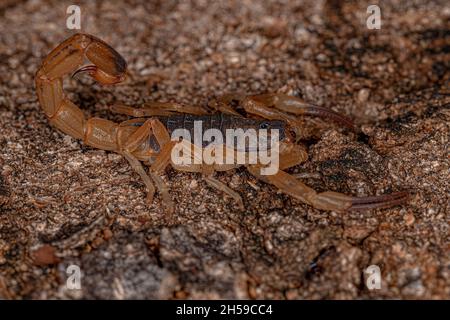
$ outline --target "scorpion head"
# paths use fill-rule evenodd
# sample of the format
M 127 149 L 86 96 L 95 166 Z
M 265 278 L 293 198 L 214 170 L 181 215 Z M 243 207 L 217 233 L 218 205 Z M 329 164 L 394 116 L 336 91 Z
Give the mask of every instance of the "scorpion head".
M 234 136 L 233 140 L 236 144 L 239 141 L 249 143 L 244 146 L 242 146 L 237 150 L 244 151 L 253 151 L 253 147 L 257 149 L 262 146 L 266 145 L 269 150 L 276 141 L 280 141 L 286 139 L 286 125 L 284 121 L 280 120 L 253 119 L 234 116 L 226 116 L 221 126 L 222 133 L 229 139 L 229 131 L 231 128 L 231 135 Z

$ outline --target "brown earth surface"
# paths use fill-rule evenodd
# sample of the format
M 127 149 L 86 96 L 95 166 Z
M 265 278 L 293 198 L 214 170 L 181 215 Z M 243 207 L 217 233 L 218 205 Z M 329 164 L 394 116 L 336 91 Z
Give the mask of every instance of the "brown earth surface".
M 168 170 L 165 178 L 177 207 L 173 216 L 164 213 L 159 194 L 152 205 L 146 205 L 144 184 L 122 156 L 88 147 L 51 127 L 38 104 L 33 82 L 35 72 L 47 53 L 75 31 L 66 30 L 66 9 L 73 1 L 0 1 L 0 298 L 245 298 L 294 299 L 415 298 L 450 299 L 449 178 L 450 91 L 449 86 L 450 8 L 447 1 L 382 1 L 382 29 L 366 29 L 367 3 L 362 1 L 145 1 L 77 2 L 82 8 L 82 30 L 100 37 L 117 49 L 128 61 L 131 78 L 116 87 L 102 87 L 86 77 L 68 80 L 64 87 L 71 98 L 88 115 L 120 121 L 127 117 L 111 114 L 107 106 L 119 102 L 138 106 L 150 100 L 169 101 L 206 106 L 208 101 L 228 92 L 262 93 L 277 92 L 298 96 L 309 102 L 329 107 L 354 119 L 364 134 L 355 135 L 323 121 L 304 122 L 311 134 L 304 139 L 310 150 L 308 162 L 289 171 L 319 191 L 332 190 L 362 196 L 407 190 L 411 193 L 409 203 L 389 209 L 342 213 L 321 211 L 294 199 L 257 180 L 243 169 L 216 174 L 219 179 L 241 194 L 247 209 L 240 211 L 233 200 L 208 187 L 199 175 Z M 382 290 L 367 290 L 363 270 L 373 264 L 381 267 Z M 66 268 L 73 263 L 82 268 L 81 290 L 68 290 Z

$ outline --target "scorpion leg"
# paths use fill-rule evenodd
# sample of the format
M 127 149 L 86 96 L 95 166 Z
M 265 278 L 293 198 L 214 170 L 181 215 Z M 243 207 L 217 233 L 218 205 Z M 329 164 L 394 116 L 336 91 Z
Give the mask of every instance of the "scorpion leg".
M 141 162 L 133 155 L 133 151 L 135 151 L 139 145 L 149 137 L 151 133 L 151 120 L 148 120 L 132 134 L 128 138 L 124 145 L 121 149 L 122 153 L 128 161 L 132 167 L 140 176 L 146 186 L 147 190 L 147 200 L 150 204 L 153 200 L 154 195 L 155 191 L 155 188 L 150 178 L 147 174 Z
M 169 190 L 167 186 L 162 179 L 159 174 L 164 171 L 167 166 L 170 162 L 171 152 L 176 142 L 170 140 L 170 136 L 167 130 L 161 122 L 157 119 L 150 119 L 151 126 L 155 137 L 160 147 L 160 151 L 155 160 L 151 166 L 149 172 L 157 187 L 159 192 L 160 192 L 164 203 L 168 209 L 169 213 L 173 213 L 175 207 L 173 202 L 169 194 Z
M 159 102 L 153 101 L 155 102 L 148 102 L 143 105 L 144 110 L 150 109 L 165 110 L 174 112 L 179 113 L 187 113 L 197 115 L 203 115 L 208 114 L 208 111 L 201 107 L 188 105 L 183 105 L 178 103 L 172 102 Z
M 181 140 L 181 145 L 183 152 L 190 152 L 190 163 L 178 164 L 180 163 L 171 163 L 173 168 L 180 171 L 202 173 L 202 177 L 209 186 L 213 188 L 217 189 L 223 192 L 233 198 L 238 204 L 240 208 L 244 208 L 243 202 L 241 197 L 239 194 L 217 179 L 213 177 L 215 170 L 230 170 L 236 167 L 236 165 L 224 165 L 206 164 L 202 162 L 199 154 L 195 152 L 195 146 L 191 143 L 185 140 Z
M 149 119 L 126 139 L 127 140 L 122 147 L 121 151 L 130 163 L 135 171 L 140 175 L 147 187 L 148 194 L 147 198 L 150 203 L 153 199 L 155 190 L 152 180 L 155 184 L 163 199 L 164 204 L 166 205 L 170 213 L 174 211 L 174 206 L 169 194 L 168 189 L 156 170 L 164 170 L 170 160 L 170 151 L 171 143 L 169 134 L 160 121 L 156 119 Z M 142 143 L 143 143 L 153 134 L 161 148 L 161 152 L 157 156 L 155 161 L 150 168 L 148 176 L 141 163 L 133 154 Z M 123 129 L 128 128 L 129 121 L 121 124 Z
M 127 151 L 123 151 L 123 155 L 128 161 L 132 167 L 139 175 L 144 182 L 146 186 L 147 190 L 147 199 L 148 203 L 152 203 L 155 191 L 155 188 L 150 178 L 145 171 L 144 167 L 143 167 L 141 162 L 137 159 L 130 153 Z
M 163 202 L 167 209 L 169 214 L 173 213 L 175 209 L 174 204 L 169 194 L 169 189 L 160 176 L 152 171 L 151 170 L 149 174 L 150 174 L 158 189 L 158 190 L 161 194 L 163 201 Z
M 148 109 L 136 108 L 120 104 L 117 104 L 110 107 L 111 111 L 118 114 L 122 114 L 134 117 L 141 117 L 162 116 L 169 116 L 174 115 L 174 113 L 169 111 L 161 110 L 157 109 L 153 110 Z
M 175 141 L 170 141 L 162 146 L 159 153 L 150 167 L 152 171 L 160 173 L 164 171 L 167 166 L 171 163 L 171 154 L 172 150 L 176 143 Z
M 237 102 L 238 103 L 245 98 L 245 96 L 241 94 L 235 94 L 229 93 L 231 94 L 226 94 L 221 96 L 216 99 L 211 101 L 208 103 L 209 107 L 217 111 L 222 113 L 229 114 L 237 116 L 241 116 L 232 106 L 233 102 Z
M 208 111 L 200 107 L 194 106 L 186 106 L 176 103 L 149 102 L 140 108 L 136 108 L 124 105 L 115 105 L 111 106 L 111 110 L 116 113 L 123 114 L 135 117 L 163 116 L 169 116 L 182 113 L 185 113 L 197 115 L 204 115 L 208 114 Z
M 208 185 L 223 192 L 231 197 L 237 202 L 240 209 L 243 210 L 244 206 L 243 201 L 240 195 L 235 191 L 230 188 L 225 184 L 220 181 L 213 176 L 214 172 L 214 166 L 212 165 L 207 165 L 203 164 L 202 166 L 202 170 L 203 178 Z
M 231 197 L 237 202 L 240 209 L 243 210 L 244 206 L 243 201 L 240 195 L 235 191 L 228 187 L 228 186 L 212 176 L 203 176 L 203 178 L 207 183 L 210 186 L 223 192 Z
M 304 162 L 308 159 L 308 154 L 304 145 L 292 143 L 281 142 L 279 148 L 279 166 L 280 170 L 286 169 L 300 164 Z

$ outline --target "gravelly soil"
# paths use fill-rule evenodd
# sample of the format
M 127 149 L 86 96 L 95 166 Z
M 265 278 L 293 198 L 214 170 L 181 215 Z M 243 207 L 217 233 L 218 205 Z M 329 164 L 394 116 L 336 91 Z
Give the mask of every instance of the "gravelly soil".
M 286 299 L 421 298 L 450 298 L 449 179 L 450 90 L 449 83 L 450 8 L 447 1 L 382 1 L 382 30 L 368 30 L 365 23 L 367 3 L 331 1 L 230 1 L 222 3 L 207 1 L 148 1 L 81 2 L 83 30 L 105 39 L 127 59 L 132 78 L 117 87 L 102 87 L 85 78 L 67 81 L 65 88 L 69 95 L 88 114 L 120 121 L 127 118 L 109 113 L 108 105 L 119 102 L 137 106 L 153 100 L 202 105 L 224 93 L 236 91 L 252 94 L 268 92 L 289 93 L 348 115 L 360 126 L 364 134 L 356 135 L 316 120 L 304 124 L 312 127 L 305 139 L 311 153 L 308 162 L 291 170 L 317 190 L 333 190 L 361 196 L 404 190 L 411 191 L 410 203 L 389 209 L 342 213 L 320 211 L 287 196 L 251 176 L 244 169 L 218 174 L 219 179 L 241 193 L 247 209 L 240 212 L 232 200 L 207 186 L 198 175 L 169 171 L 165 177 L 177 208 L 172 217 L 164 213 L 159 195 L 152 206 L 144 204 L 144 185 L 121 156 L 88 147 L 50 127 L 37 102 L 33 82 L 34 74 L 46 53 L 72 33 L 65 28 L 66 8 L 72 1 L 31 1 L 7 1 L 0 3 L 0 231 L 0 298 L 267 298 Z M 367 290 L 362 270 L 375 263 L 382 271 L 382 290 Z M 71 264 L 79 265 L 83 273 L 82 290 L 67 290 L 65 269 Z

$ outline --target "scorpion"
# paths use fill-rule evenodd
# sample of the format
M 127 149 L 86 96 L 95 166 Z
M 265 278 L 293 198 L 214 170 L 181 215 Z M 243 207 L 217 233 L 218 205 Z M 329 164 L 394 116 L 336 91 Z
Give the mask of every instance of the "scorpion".
M 377 196 L 355 197 L 332 191 L 316 192 L 285 170 L 308 160 L 307 147 L 294 138 L 301 128 L 299 118 L 306 116 L 329 118 L 351 129 L 356 129 L 350 119 L 328 108 L 309 104 L 297 97 L 273 93 L 248 96 L 237 94 L 225 95 L 210 103 L 214 114 L 202 107 L 170 103 L 153 102 L 139 108 L 123 105 L 112 105 L 112 111 L 133 117 L 123 122 L 116 123 L 106 119 L 94 117 L 87 119 L 80 108 L 68 99 L 63 90 L 63 77 L 72 74 L 85 73 L 97 82 L 104 85 L 113 85 L 125 81 L 127 74 L 127 62 L 116 50 L 100 39 L 90 34 L 77 33 L 65 40 L 46 56 L 36 74 L 35 80 L 37 95 L 42 109 L 51 125 L 73 138 L 82 140 L 85 145 L 121 154 L 141 178 L 145 185 L 147 193 L 147 202 L 152 203 L 156 189 L 162 197 L 162 202 L 170 212 L 174 212 L 174 203 L 169 194 L 169 189 L 161 177 L 169 165 L 176 170 L 201 173 L 203 178 L 209 186 L 220 190 L 235 200 L 240 208 L 244 207 L 241 195 L 213 176 L 216 171 L 227 171 L 242 165 L 256 178 L 273 185 L 284 193 L 318 209 L 331 211 L 362 210 L 378 208 L 385 208 L 404 203 L 408 197 L 408 192 L 401 191 Z M 280 128 L 279 143 L 279 167 L 277 173 L 270 175 L 262 175 L 259 170 L 263 164 L 198 164 L 182 165 L 174 163 L 171 159 L 171 153 L 177 141 L 171 140 L 170 132 L 176 127 L 181 127 L 191 131 L 194 120 L 203 120 L 224 130 L 228 128 Z M 87 59 L 91 64 L 85 65 Z

